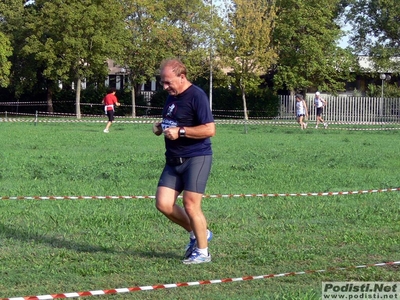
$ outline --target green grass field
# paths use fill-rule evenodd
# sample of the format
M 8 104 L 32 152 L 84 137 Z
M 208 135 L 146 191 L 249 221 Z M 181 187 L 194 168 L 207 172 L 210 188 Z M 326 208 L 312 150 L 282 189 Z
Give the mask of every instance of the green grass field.
M 0 298 L 97 290 L 273 274 L 378 263 L 400 260 L 400 192 L 390 192 L 332 196 L 271 197 L 208 197 L 203 200 L 203 208 L 214 236 L 210 246 L 213 263 L 187 266 L 180 263 L 188 237 L 182 229 L 168 221 L 154 208 L 154 199 L 28 200 L 0 200 Z M 376 131 L 320 130 L 268 125 L 248 125 L 246 135 L 244 125 L 217 125 L 217 134 L 213 139 L 214 161 L 206 193 L 210 195 L 331 192 L 394 188 L 400 187 L 399 130 Z M 151 125 L 114 123 L 109 134 L 103 134 L 104 123 L 5 123 L 0 123 L 1 150 L 0 197 L 25 196 L 153 196 L 164 161 L 164 139 L 151 134 Z M 286 277 L 135 292 L 101 297 L 124 299 L 321 299 L 321 281 L 400 281 L 399 265 L 308 274 Z

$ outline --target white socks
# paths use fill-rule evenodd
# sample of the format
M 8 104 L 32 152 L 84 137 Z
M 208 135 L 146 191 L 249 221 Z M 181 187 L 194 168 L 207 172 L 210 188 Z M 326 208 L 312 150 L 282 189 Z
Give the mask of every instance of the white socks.
M 196 238 L 193 231 L 190 231 L 189 235 L 190 233 L 190 239 L 195 239 Z M 207 240 L 209 238 L 210 234 L 210 232 L 208 228 L 207 230 Z
M 208 247 L 203 249 L 197 248 L 197 250 L 203 255 L 208 256 L 209 255 L 208 252 Z
M 202 248 L 204 249 L 197 248 L 197 249 L 202 255 L 206 256 L 210 255 L 208 253 L 208 247 L 206 248 Z M 193 231 L 191 231 L 190 234 L 190 239 L 194 239 L 196 238 Z M 210 236 L 210 232 L 207 228 L 207 240 Z

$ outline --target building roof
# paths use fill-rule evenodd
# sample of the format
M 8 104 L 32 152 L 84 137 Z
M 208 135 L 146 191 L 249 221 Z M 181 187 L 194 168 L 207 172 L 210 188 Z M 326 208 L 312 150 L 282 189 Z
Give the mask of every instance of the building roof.
M 396 70 L 390 69 L 376 69 L 375 66 L 374 62 L 370 56 L 359 56 L 358 59 L 359 65 L 362 71 L 369 73 L 394 73 L 395 71 Z M 393 57 L 389 60 L 394 63 L 392 64 L 397 64 L 397 66 L 400 62 L 400 57 Z

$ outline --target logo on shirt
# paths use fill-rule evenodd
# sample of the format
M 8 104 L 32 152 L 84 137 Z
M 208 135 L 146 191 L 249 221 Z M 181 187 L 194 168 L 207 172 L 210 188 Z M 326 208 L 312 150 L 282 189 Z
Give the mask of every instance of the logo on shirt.
M 172 104 L 168 107 L 166 115 L 168 117 L 172 117 L 173 111 L 174 111 L 176 107 L 175 104 Z

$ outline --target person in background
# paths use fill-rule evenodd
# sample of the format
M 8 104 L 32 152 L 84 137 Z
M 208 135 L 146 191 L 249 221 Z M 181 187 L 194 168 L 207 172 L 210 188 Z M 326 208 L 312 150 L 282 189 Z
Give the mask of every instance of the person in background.
M 314 128 L 318 129 L 318 126 L 320 122 L 323 123 L 325 130 L 328 126 L 328 122 L 327 124 L 322 118 L 323 109 L 326 105 L 326 100 L 325 100 L 320 96 L 320 92 L 317 91 L 315 94 L 314 103 L 315 108 L 316 106 L 316 119 L 317 117 L 316 123 L 316 127 Z
M 158 183 L 156 195 L 156 208 L 165 215 L 168 219 L 182 227 L 190 234 L 189 243 L 186 247 L 183 264 L 198 264 L 212 261 L 208 248 L 208 243 L 214 234 L 207 228 L 207 222 L 201 208 L 201 204 L 207 181 L 210 173 L 212 161 L 212 150 L 210 138 L 215 135 L 216 129 L 208 98 L 204 91 L 190 82 L 187 78 L 187 71 L 185 66 L 179 59 L 169 59 L 162 62 L 160 67 L 161 85 L 169 93 L 162 114 L 162 122 L 153 124 L 153 132 L 157 135 L 164 135 L 166 152 L 165 153 L 166 162 Z M 176 203 L 178 197 L 183 191 L 183 208 Z
M 308 109 L 305 101 L 302 95 L 301 94 L 297 94 L 296 97 L 296 112 L 297 122 L 299 123 L 302 130 L 307 128 L 307 123 L 303 122 L 303 120 L 308 118 Z
M 111 125 L 114 120 L 114 105 L 119 106 L 120 106 L 120 104 L 115 94 L 116 94 L 116 89 L 114 88 L 110 88 L 106 95 L 103 99 L 103 101 L 105 112 L 108 118 L 108 121 L 106 127 L 103 131 L 104 133 L 108 133 Z

